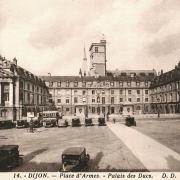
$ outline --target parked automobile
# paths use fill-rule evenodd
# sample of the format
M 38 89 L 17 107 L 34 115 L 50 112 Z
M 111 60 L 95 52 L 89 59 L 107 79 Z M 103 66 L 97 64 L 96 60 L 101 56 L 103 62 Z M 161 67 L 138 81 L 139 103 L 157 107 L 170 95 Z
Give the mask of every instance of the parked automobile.
M 14 125 L 13 121 L 9 120 L 1 120 L 0 123 L 0 129 L 6 129 L 15 127 L 15 123 Z
M 80 119 L 77 117 L 73 118 L 72 119 L 72 127 L 74 127 L 81 126 Z
M 52 119 L 48 119 L 50 120 L 46 120 L 44 124 L 45 126 L 45 128 L 55 127 L 56 125 L 56 120 Z
M 85 126 L 93 126 L 92 118 L 85 118 Z
M 13 168 L 21 164 L 23 160 L 21 155 L 19 153 L 19 146 L 17 145 L 2 145 L 4 146 L 0 146 L 0 170 L 3 170 L 1 171 L 8 169 Z
M 99 117 L 98 120 L 98 125 L 101 126 L 106 126 L 105 119 L 104 117 Z
M 43 119 L 43 124 L 46 128 L 49 127 L 54 127 L 58 124 L 57 123 L 59 116 L 57 115 L 58 113 L 58 111 L 43 111 L 42 115 Z
M 68 125 L 68 121 L 64 119 L 59 119 L 58 121 L 58 125 L 57 123 L 58 127 L 67 127 Z
M 129 116 L 127 117 L 126 117 L 125 121 L 125 125 L 128 126 L 136 126 L 136 122 L 134 117 Z
M 29 127 L 29 122 L 28 124 L 27 120 L 17 120 L 16 124 L 16 128 L 25 128 Z
M 68 171 L 66 172 L 73 171 L 79 171 L 86 167 L 88 164 L 88 160 L 89 162 L 90 158 L 89 154 L 86 153 L 86 149 L 83 147 L 71 147 L 67 149 L 62 153 L 62 169 L 60 170 L 64 171 Z

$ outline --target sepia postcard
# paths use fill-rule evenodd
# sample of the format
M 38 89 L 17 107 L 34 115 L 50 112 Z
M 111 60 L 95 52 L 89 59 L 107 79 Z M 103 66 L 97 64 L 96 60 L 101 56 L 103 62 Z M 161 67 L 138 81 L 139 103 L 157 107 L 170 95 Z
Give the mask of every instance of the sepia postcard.
M 174 0 L 44 0 L 0 0 L 0 178 L 7 179 L 125 179 L 131 180 L 144 179 L 180 179 L 180 44 L 180 0 Z

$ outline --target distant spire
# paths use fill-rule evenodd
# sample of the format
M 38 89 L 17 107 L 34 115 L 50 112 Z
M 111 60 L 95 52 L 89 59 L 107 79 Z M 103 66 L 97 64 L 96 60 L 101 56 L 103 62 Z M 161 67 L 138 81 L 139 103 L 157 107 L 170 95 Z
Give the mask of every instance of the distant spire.
M 84 53 L 83 60 L 86 60 L 87 62 L 86 52 L 85 47 L 85 43 L 84 45 Z
M 87 63 L 86 51 L 85 47 L 85 43 L 84 42 L 84 46 L 83 57 L 82 70 L 82 75 L 85 76 L 86 75 L 88 70 Z

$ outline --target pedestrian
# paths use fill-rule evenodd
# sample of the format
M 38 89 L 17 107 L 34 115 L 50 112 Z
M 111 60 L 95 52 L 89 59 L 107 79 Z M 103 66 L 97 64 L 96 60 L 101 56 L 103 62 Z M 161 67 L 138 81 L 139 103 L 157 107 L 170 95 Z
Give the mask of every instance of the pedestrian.
M 115 121 L 116 121 L 114 117 L 113 120 L 113 121 L 115 125 Z

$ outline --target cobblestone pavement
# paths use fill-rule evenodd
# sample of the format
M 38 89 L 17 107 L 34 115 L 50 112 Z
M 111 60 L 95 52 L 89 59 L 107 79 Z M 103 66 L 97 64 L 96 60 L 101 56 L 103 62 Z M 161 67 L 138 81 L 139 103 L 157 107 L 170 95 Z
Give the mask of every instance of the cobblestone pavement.
M 123 142 L 133 153 L 142 163 L 149 171 L 180 171 L 180 154 L 167 147 L 153 139 L 132 128 L 128 127 L 123 124 L 118 123 L 114 124 L 112 123 L 108 123 L 108 126 L 120 140 L 124 141 Z
M 143 164 L 136 158 L 133 154 L 124 144 L 120 139 L 115 136 L 107 126 L 103 127 L 94 126 L 92 127 L 87 127 L 81 126 L 83 127 L 51 128 L 40 128 L 34 133 L 28 133 L 26 129 L 12 129 L 0 130 L 0 145 L 7 144 L 19 144 L 21 153 L 24 155 L 24 161 L 22 165 L 12 171 L 52 171 L 50 172 L 58 171 L 61 166 L 61 155 L 63 150 L 69 147 L 74 146 L 82 146 L 86 147 L 87 151 L 90 155 L 91 159 L 88 166 L 87 171 L 147 171 Z

